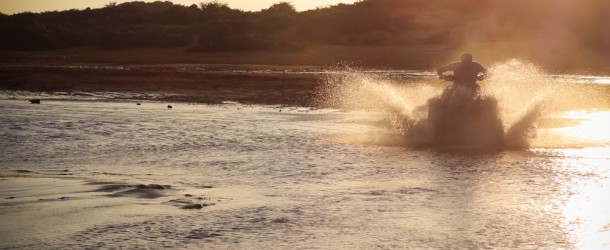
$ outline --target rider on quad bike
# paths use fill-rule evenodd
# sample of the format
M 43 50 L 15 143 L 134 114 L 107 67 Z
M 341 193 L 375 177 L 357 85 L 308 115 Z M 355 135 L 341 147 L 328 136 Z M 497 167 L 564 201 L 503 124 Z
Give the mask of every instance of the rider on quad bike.
M 503 142 L 503 129 L 501 121 L 497 115 L 497 100 L 491 96 L 481 94 L 479 85 L 475 81 L 484 79 L 487 69 L 478 62 L 473 62 L 471 54 L 463 54 L 460 62 L 455 62 L 439 68 L 437 72 L 441 79 L 454 82 L 451 86 L 445 89 L 441 95 L 428 100 L 428 119 L 434 132 L 434 142 L 438 145 L 480 146 L 484 148 L 488 146 L 499 145 Z M 453 71 L 453 75 L 442 75 L 447 71 Z

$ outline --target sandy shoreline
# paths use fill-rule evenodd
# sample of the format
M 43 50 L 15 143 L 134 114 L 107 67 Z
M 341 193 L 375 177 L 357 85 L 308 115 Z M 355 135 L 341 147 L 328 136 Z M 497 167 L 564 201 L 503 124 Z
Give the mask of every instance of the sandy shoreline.
M 212 208 L 226 210 L 227 206 L 215 206 L 228 198 L 219 196 L 217 191 L 209 191 L 215 188 L 208 186 L 196 188 L 175 187 L 161 184 L 144 184 L 98 181 L 92 178 L 82 177 L 70 177 L 41 174 L 30 171 L 17 171 L 3 173 L 0 179 L 0 220 L 3 224 L 0 228 L 0 248 L 10 247 L 27 248 L 40 243 L 50 246 L 65 244 L 65 239 L 74 239 L 76 234 L 92 230 L 101 225 L 123 224 L 138 221 L 145 217 L 180 215 L 194 213 Z M 71 247 L 81 248 L 87 244 L 87 238 L 73 241 Z M 216 193 L 209 197 L 206 193 Z M 159 247 L 153 244 L 148 247 Z
M 146 183 L 142 180 L 125 177 L 118 179 L 112 179 L 109 173 L 104 174 L 105 177 L 82 176 L 69 170 L 60 171 L 56 170 L 3 170 L 0 174 L 0 196 L 4 197 L 0 202 L 0 206 L 10 206 L 33 203 L 72 200 L 101 196 L 108 197 L 128 197 L 146 199 L 154 199 L 173 196 L 186 197 L 193 201 L 189 203 L 183 200 L 183 204 L 199 204 L 216 205 L 208 198 L 202 198 L 203 191 L 209 191 L 215 187 L 208 185 L 200 185 L 196 187 L 187 187 L 173 184 Z M 179 204 L 172 204 L 180 208 L 189 209 Z

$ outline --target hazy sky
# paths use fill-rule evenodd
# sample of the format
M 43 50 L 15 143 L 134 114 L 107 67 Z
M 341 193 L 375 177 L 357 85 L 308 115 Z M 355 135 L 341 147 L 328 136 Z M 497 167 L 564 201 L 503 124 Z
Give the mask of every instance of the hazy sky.
M 88 7 L 95 8 L 99 8 L 104 6 L 111 2 L 121 3 L 126 2 L 131 2 L 128 0 L 0 0 L 0 12 L 7 14 L 11 14 L 28 11 L 33 12 L 40 12 L 57 10 L 78 9 L 84 9 Z M 244 10 L 257 11 L 270 6 L 275 3 L 282 2 L 291 2 L 299 11 L 341 3 L 353 3 L 358 0 L 220 0 L 221 3 L 227 3 L 230 7 Z M 177 4 L 186 5 L 197 4 L 203 2 L 211 2 L 204 0 L 171 0 Z M 146 2 L 153 2 L 156 0 L 143 0 Z

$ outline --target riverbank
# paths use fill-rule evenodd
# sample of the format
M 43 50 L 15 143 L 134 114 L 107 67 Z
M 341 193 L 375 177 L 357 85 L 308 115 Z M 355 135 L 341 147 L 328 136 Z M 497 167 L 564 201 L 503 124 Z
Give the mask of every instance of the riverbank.
M 154 100 L 165 101 L 203 103 L 218 103 L 224 101 L 233 101 L 252 104 L 281 104 L 301 106 L 315 106 L 315 92 L 323 83 L 323 76 L 316 74 L 288 74 L 280 72 L 270 72 L 252 71 L 259 66 L 242 66 L 240 70 L 231 66 L 226 67 L 222 70 L 218 70 L 220 66 L 211 66 L 199 65 L 199 70 L 182 70 L 180 65 L 157 67 L 148 66 L 128 69 L 118 66 L 114 67 L 99 65 L 90 67 L 54 66 L 6 66 L 0 67 L 0 89 L 12 91 L 19 90 L 37 92 L 119 92 L 140 94 L 144 96 L 150 95 L 157 96 Z
M 145 64 L 149 65 L 160 64 L 190 64 L 223 65 L 277 65 L 285 67 L 331 67 L 339 65 L 349 65 L 359 67 L 428 70 L 441 65 L 447 60 L 453 60 L 451 52 L 445 48 L 434 46 L 407 47 L 401 46 L 354 46 L 332 45 L 312 45 L 303 50 L 291 51 L 269 51 L 265 50 L 255 51 L 198 52 L 188 52 L 188 47 L 176 48 L 142 48 L 109 50 L 90 47 L 35 51 L 0 51 L 0 64 L 41 65 L 124 64 Z M 500 58 L 485 58 L 484 60 L 500 60 Z M 481 56 L 477 60 L 483 60 Z
M 312 73 L 302 74 L 292 74 L 284 72 L 293 70 L 312 71 L 341 67 L 426 70 L 433 69 L 434 61 L 443 50 L 428 48 L 397 48 L 350 46 L 317 46 L 301 51 L 251 51 L 229 52 L 186 52 L 184 48 L 111 50 L 104 50 L 93 48 L 79 48 L 60 50 L 38 51 L 0 51 L 0 90 L 21 90 L 35 92 L 128 92 L 146 95 L 165 94 L 157 100 L 203 103 L 216 103 L 224 101 L 233 101 L 251 104 L 277 104 L 301 106 L 318 106 L 316 98 L 318 90 L 325 84 L 325 75 Z M 126 70 L 124 66 L 137 66 Z M 183 70 L 186 67 L 197 70 Z

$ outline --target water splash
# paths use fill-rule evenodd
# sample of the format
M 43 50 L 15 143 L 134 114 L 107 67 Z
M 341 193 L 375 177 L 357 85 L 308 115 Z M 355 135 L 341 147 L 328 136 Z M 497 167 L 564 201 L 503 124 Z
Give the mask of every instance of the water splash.
M 541 116 L 542 112 L 542 106 L 545 100 L 541 97 L 539 97 L 526 106 L 527 107 L 523 113 L 520 119 L 517 120 L 507 129 L 505 137 L 505 146 L 508 148 L 526 148 L 530 146 L 529 139 L 536 137 L 537 133 L 537 123 Z
M 389 78 L 381 74 L 371 73 L 365 73 L 351 69 L 345 69 L 342 74 L 329 75 L 326 79 L 326 84 L 321 94 L 323 105 L 333 107 L 341 108 L 347 110 L 381 110 L 387 112 L 386 125 L 390 128 L 399 133 L 403 133 L 418 120 L 422 119 L 423 105 L 429 97 L 433 96 L 437 88 L 423 82 L 413 80 L 395 79 Z
M 526 148 L 531 146 L 532 139 L 536 137 L 540 119 L 550 114 L 576 109 L 590 108 L 607 102 L 604 93 L 591 87 L 576 86 L 572 83 L 559 81 L 553 76 L 545 73 L 533 64 L 525 61 L 514 59 L 490 66 L 491 76 L 481 83 L 481 96 L 469 106 L 470 113 L 454 109 L 455 104 L 438 107 L 436 111 L 442 113 L 440 122 L 430 114 L 434 110 L 434 103 L 447 102 L 441 94 L 450 83 L 443 83 L 432 77 L 424 78 L 398 79 L 378 74 L 366 73 L 349 69 L 340 74 L 328 76 L 322 95 L 326 105 L 350 110 L 361 109 L 382 111 L 386 114 L 382 124 L 402 137 L 406 146 L 460 149 L 487 149 Z

